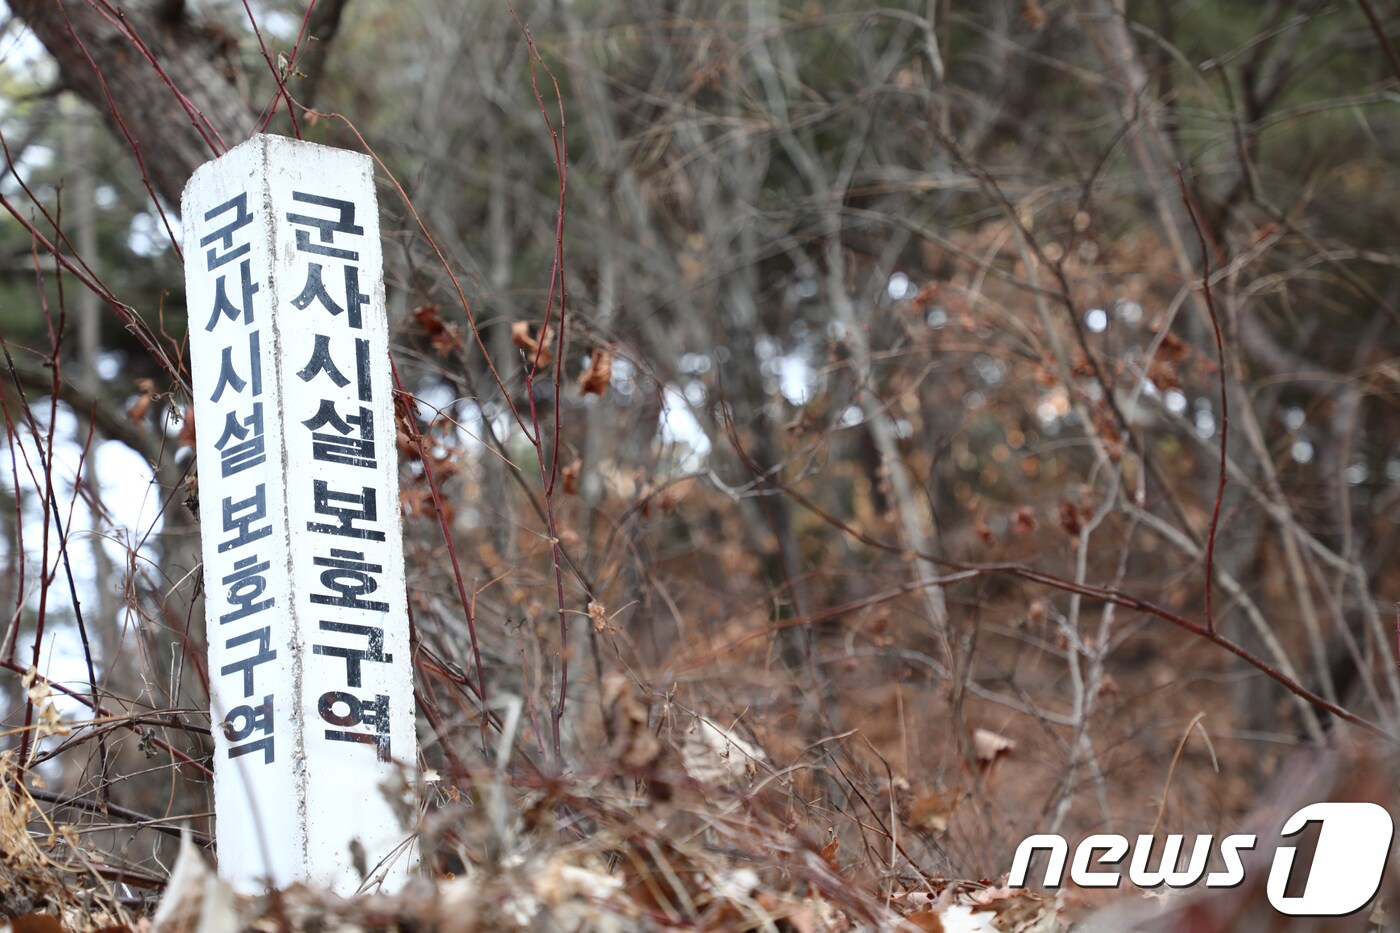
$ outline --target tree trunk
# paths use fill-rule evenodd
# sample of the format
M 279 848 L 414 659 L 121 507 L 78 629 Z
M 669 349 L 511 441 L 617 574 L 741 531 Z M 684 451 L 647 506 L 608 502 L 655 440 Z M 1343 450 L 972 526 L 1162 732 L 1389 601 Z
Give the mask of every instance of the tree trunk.
M 190 17 L 181 2 L 83 3 L 58 0 L 8 0 L 12 12 L 26 23 L 55 59 L 64 83 L 96 108 L 116 134 L 129 142 L 153 191 L 171 205 L 177 205 L 186 180 L 199 165 L 244 139 L 253 130 L 254 115 L 237 86 L 236 36 L 217 25 Z

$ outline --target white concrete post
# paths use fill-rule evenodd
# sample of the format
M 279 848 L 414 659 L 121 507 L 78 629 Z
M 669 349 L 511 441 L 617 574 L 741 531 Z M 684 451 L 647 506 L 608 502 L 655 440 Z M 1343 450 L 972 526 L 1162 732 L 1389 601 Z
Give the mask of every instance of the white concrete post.
M 354 894 L 366 872 L 392 890 L 406 878 L 413 862 L 406 845 L 417 756 L 392 393 L 377 206 L 371 160 L 362 154 L 261 134 L 198 169 L 185 189 L 182 207 L 211 690 L 219 874 L 244 892 L 301 881 Z

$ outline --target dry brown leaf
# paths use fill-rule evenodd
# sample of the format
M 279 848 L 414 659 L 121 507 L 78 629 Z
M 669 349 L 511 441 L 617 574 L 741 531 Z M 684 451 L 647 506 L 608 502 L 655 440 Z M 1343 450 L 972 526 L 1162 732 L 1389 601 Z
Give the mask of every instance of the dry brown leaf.
M 1063 500 L 1059 503 L 1060 525 L 1069 535 L 1077 536 L 1083 527 L 1079 517 L 1079 512 L 1075 505 L 1068 500 Z
M 1175 366 L 1167 360 L 1158 357 L 1153 359 L 1148 365 L 1147 376 L 1160 391 L 1175 389 L 1180 390 L 1183 384 Z
M 66 929 L 58 918 L 49 914 L 32 913 L 19 916 L 10 921 L 10 927 L 11 933 L 66 933 Z
M 984 889 L 973 896 L 973 913 L 994 912 L 993 926 L 999 930 L 1026 930 L 1033 922 L 1042 919 L 1048 907 L 1053 909 L 1054 903 L 1028 891 L 1012 890 L 1002 887 Z
M 907 916 L 905 920 L 908 925 L 924 933 L 945 933 L 945 929 L 939 916 L 935 911 L 926 909 L 918 911 Z
M 797 933 L 816 933 L 816 918 L 811 910 L 788 897 L 761 891 L 753 898 L 767 915 L 769 920 L 775 922 L 780 921 L 789 929 Z
M 1041 6 L 1039 0 L 1025 0 L 1021 13 L 1022 19 L 1034 30 L 1038 32 L 1048 24 L 1048 18 Z
M 641 770 L 655 763 L 663 750 L 660 742 L 648 727 L 648 707 L 637 695 L 633 684 L 627 676 L 619 672 L 610 672 L 604 676 L 602 687 L 603 706 L 612 724 L 613 741 L 608 756 L 630 770 Z M 595 605 L 598 611 L 598 618 L 602 618 L 602 606 L 590 602 L 589 615 L 593 619 Z
M 243 925 L 238 921 L 230 888 L 215 875 L 188 834 L 184 834 L 169 880 L 152 920 L 153 933 L 168 933 L 197 929 L 238 929 Z
M 69 735 L 71 728 L 63 724 L 61 716 L 52 701 L 53 691 L 48 681 L 40 677 L 32 665 L 22 678 L 22 682 L 27 689 L 27 698 L 38 710 L 37 728 L 40 735 Z
M 1082 378 L 1090 379 L 1096 377 L 1096 371 L 1092 361 L 1086 356 L 1082 350 L 1076 349 L 1073 355 L 1071 369 L 1071 373 Z
M 965 795 L 964 790 L 960 787 L 955 787 L 940 792 L 936 792 L 917 799 L 910 804 L 908 822 L 912 828 L 934 834 L 946 832 L 952 817 Z
M 581 459 L 575 458 L 562 469 L 563 490 L 566 495 L 578 495 L 578 482 L 581 471 Z
M 463 347 L 460 331 L 456 326 L 442 319 L 440 306 L 430 302 L 419 307 L 412 312 L 415 321 L 429 338 L 430 344 L 440 356 L 446 356 L 455 351 L 460 351 Z
M 656 502 L 659 509 L 663 512 L 668 514 L 674 510 L 679 501 L 679 496 L 672 485 L 668 485 L 660 491 L 656 498 Z
M 466 455 L 460 448 L 452 447 L 439 447 L 435 450 L 426 451 L 433 474 L 438 484 L 462 472 L 466 459 Z
M 413 486 L 402 490 L 400 494 L 401 504 L 405 517 L 416 517 L 434 520 L 437 516 L 437 509 L 430 490 L 421 486 Z M 450 526 L 454 517 L 454 511 L 450 501 L 443 498 L 441 502 L 443 517 Z
M 430 343 L 434 350 L 441 356 L 445 357 L 456 351 L 460 351 L 462 347 L 461 338 L 455 327 L 453 327 L 431 337 Z
M 1179 363 L 1190 355 L 1190 347 L 1184 340 L 1171 331 L 1167 331 L 1162 337 L 1156 356 L 1170 362 Z
M 138 378 L 133 381 L 140 394 L 138 398 L 128 410 L 127 415 L 133 422 L 140 424 L 146 419 L 152 403 L 156 397 L 154 381 L 148 378 Z
M 196 432 L 194 418 L 194 412 L 192 407 L 185 407 L 183 417 L 177 439 L 180 445 L 193 448 L 196 442 Z
M 610 384 L 612 373 L 612 353 L 608 348 L 598 347 L 592 350 L 588 368 L 581 376 L 579 382 L 583 395 L 594 394 L 602 395 Z
M 979 763 L 985 770 L 999 759 L 1012 753 L 1017 745 L 1014 741 L 1004 736 L 986 729 L 979 728 L 974 731 L 973 740 L 974 750 Z
M 728 730 L 723 729 L 707 719 L 697 716 L 686 738 L 681 750 L 685 770 L 697 781 L 703 784 L 730 784 L 748 786 L 756 775 L 760 764 L 768 759 L 762 750 Z
M 535 334 L 530 322 L 518 321 L 511 324 L 511 335 L 512 343 L 524 351 L 527 364 L 543 369 L 548 367 L 553 361 L 554 357 L 552 345 L 553 327 L 546 328 L 543 335 Z
M 431 335 L 441 332 L 445 326 L 442 320 L 440 306 L 434 303 L 428 303 L 418 307 L 412 312 L 412 316 L 425 333 Z
M 694 254 L 688 251 L 683 251 L 678 258 L 682 279 L 686 284 L 695 284 L 702 278 L 705 272 L 705 266 L 702 260 Z
M 1121 458 L 1124 447 L 1124 442 L 1116 421 L 1110 412 L 1101 406 L 1092 412 L 1094 424 L 1107 452 L 1112 460 L 1116 463 Z
M 1022 506 L 1016 510 L 1013 520 L 1013 530 L 1015 534 L 1022 535 L 1031 533 L 1036 529 L 1037 525 L 1033 510 L 1028 506 Z
M 839 871 L 839 867 L 836 861 L 836 856 L 839 850 L 839 837 L 833 836 L 830 842 L 821 849 L 821 856 L 831 869 Z
M 599 634 L 619 631 L 616 627 L 609 623 L 606 614 L 606 610 L 602 604 L 590 601 L 587 608 L 587 613 L 592 623 L 594 631 Z
M 39 708 L 37 724 L 38 733 L 42 736 L 55 735 L 66 736 L 71 733 L 71 727 L 64 725 L 61 715 L 52 702 L 45 701 Z
M 922 312 L 938 299 L 940 291 L 940 282 L 932 281 L 923 285 L 909 303 L 913 310 Z

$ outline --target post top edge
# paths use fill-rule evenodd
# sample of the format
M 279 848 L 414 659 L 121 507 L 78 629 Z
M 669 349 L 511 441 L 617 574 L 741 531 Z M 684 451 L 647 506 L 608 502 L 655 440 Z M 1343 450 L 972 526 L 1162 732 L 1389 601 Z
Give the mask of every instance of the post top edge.
M 207 161 L 194 170 L 182 191 L 182 201 L 186 198 L 197 181 L 220 166 L 241 157 L 250 152 L 255 152 L 265 161 L 274 150 L 300 150 L 304 155 L 316 151 L 328 154 L 333 153 L 340 157 L 349 156 L 364 164 L 364 168 L 372 174 L 373 170 L 371 157 L 365 153 L 298 139 L 278 134 L 254 133 L 242 142 L 232 147 L 221 155 Z

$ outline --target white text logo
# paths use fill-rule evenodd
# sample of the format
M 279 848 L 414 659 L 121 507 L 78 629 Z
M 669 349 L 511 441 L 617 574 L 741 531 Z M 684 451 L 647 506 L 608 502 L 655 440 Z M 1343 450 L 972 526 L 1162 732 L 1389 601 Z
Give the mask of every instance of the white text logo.
M 1311 823 L 1321 824 L 1316 850 L 1301 894 L 1290 896 L 1285 893 L 1293 874 L 1296 846 L 1277 847 L 1268 879 L 1267 894 L 1272 907 L 1289 916 L 1341 916 L 1357 911 L 1376 896 L 1393 837 L 1393 819 L 1383 807 L 1367 802 L 1320 802 L 1302 808 L 1286 821 L 1279 834 L 1286 838 L 1299 834 Z M 1197 835 L 1184 868 L 1179 867 L 1186 836 L 1167 835 L 1158 854 L 1154 836 L 1140 835 L 1132 845 L 1126 837 L 1115 834 L 1093 834 L 1076 846 L 1071 862 L 1067 842 L 1058 834 L 1039 834 L 1026 838 L 1017 849 L 1008 883 L 1011 888 L 1025 888 L 1032 858 L 1038 850 L 1049 854 L 1042 886 L 1052 889 L 1062 886 L 1067 860 L 1070 879 L 1080 887 L 1118 888 L 1122 880 L 1121 863 L 1132 849 L 1127 875 L 1131 884 L 1144 889 L 1189 887 L 1204 878 L 1207 888 L 1233 888 L 1243 883 L 1245 872 L 1240 853 L 1255 848 L 1256 835 L 1226 835 L 1219 845 L 1224 870 L 1206 873 L 1214 839 L 1212 835 Z

